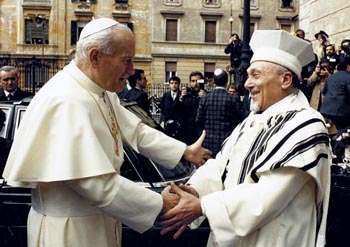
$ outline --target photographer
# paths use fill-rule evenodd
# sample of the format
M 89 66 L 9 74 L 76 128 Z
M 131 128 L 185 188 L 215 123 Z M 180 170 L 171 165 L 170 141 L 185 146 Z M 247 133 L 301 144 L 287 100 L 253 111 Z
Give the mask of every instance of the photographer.
M 320 110 L 323 99 L 323 89 L 329 76 L 332 75 L 333 71 L 330 67 L 330 63 L 328 59 L 324 57 L 320 60 L 319 64 L 315 69 L 313 73 L 310 77 L 307 82 L 308 91 L 311 92 L 311 98 L 309 99 L 310 105 L 313 108 L 318 111 Z M 338 132 L 334 125 L 329 119 L 325 118 L 325 120 L 327 124 L 329 135 L 334 135 Z
M 242 48 L 243 44 L 238 35 L 239 34 L 233 33 L 230 38 L 228 43 L 224 50 L 225 54 L 230 54 L 231 67 L 234 68 L 238 68 L 241 62 Z
M 316 66 L 314 71 L 307 81 L 307 86 L 310 92 L 311 92 L 311 96 L 309 100 L 310 102 L 310 106 L 316 110 L 319 110 L 321 104 L 322 96 L 322 91 L 328 77 L 330 76 L 331 72 L 329 68 L 329 63 L 328 59 L 324 58 L 322 58 L 319 63 L 320 64 Z
M 341 43 L 341 50 L 339 56 L 339 63 L 344 62 L 347 58 L 349 61 L 350 57 L 350 38 L 348 37 L 347 37 L 343 39 Z
M 193 140 L 196 140 L 200 135 L 200 129 L 196 126 L 195 121 L 200 98 L 199 94 L 201 87 L 203 90 L 204 84 L 204 77 L 202 73 L 198 71 L 194 71 L 190 73 L 189 78 L 190 84 L 190 88 L 182 87 L 181 92 L 180 101 L 183 105 L 182 118 L 181 126 L 183 126 L 183 130 L 184 134 L 182 141 L 186 143 L 193 143 Z

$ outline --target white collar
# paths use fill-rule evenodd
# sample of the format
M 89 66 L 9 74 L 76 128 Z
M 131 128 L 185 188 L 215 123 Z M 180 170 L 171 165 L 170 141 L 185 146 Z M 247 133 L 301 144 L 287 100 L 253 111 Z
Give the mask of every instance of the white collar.
M 103 92 L 107 91 L 106 90 L 93 81 L 84 73 L 77 67 L 74 61 L 71 61 L 66 67 L 72 77 L 90 91 L 100 96 L 101 97 L 103 96 Z
M 10 93 L 13 97 L 14 95 L 17 90 L 17 87 L 14 91 L 10 92 L 4 89 L 5 96 L 8 97 Z

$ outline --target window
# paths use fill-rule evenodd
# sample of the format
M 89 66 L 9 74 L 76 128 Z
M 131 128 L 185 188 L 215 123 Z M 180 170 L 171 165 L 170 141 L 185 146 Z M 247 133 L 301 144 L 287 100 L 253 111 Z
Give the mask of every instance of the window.
M 216 41 L 216 21 L 205 21 L 205 42 L 212 43 L 210 42 L 215 43 Z
M 165 40 L 168 41 L 177 41 L 178 25 L 178 20 L 176 19 L 166 19 L 166 35 Z
M 91 1 L 85 0 L 71 0 L 72 3 L 88 3 L 89 2 L 95 4 L 97 0 L 89 0 Z
M 213 81 L 213 79 L 215 68 L 215 63 L 205 63 L 204 66 L 204 79 L 205 77 L 206 81 L 211 82 Z
M 218 5 L 219 4 L 219 0 L 205 0 L 205 4 L 208 5 Z
M 164 0 L 164 5 L 169 6 L 181 6 L 182 4 L 182 0 Z
M 281 23 L 280 25 L 280 29 L 290 33 L 292 31 L 292 27 L 291 24 Z
M 28 4 L 39 3 L 43 4 L 44 3 L 51 3 L 51 0 L 23 0 L 23 3 L 26 4 L 27 3 Z
M 115 0 L 115 3 L 118 4 L 127 4 L 128 2 L 128 0 Z
M 75 46 L 79 38 L 80 34 L 82 30 L 86 24 L 88 22 L 71 21 L 71 45 Z
M 256 23 L 252 22 L 250 24 L 250 37 L 252 37 L 252 35 L 255 30 L 255 24 Z
M 292 4 L 292 0 L 281 0 L 281 8 L 289 8 L 293 7 Z
M 25 19 L 25 44 L 49 44 L 49 24 L 47 19 L 45 17 L 44 19 L 40 21 L 36 21 L 36 17 L 35 20 L 31 19 Z
M 166 62 L 165 65 L 165 82 L 168 82 L 170 78 L 171 77 L 176 75 L 177 67 L 177 63 L 175 62 Z
M 163 3 L 168 4 L 181 4 L 181 0 L 165 0 L 165 2 Z

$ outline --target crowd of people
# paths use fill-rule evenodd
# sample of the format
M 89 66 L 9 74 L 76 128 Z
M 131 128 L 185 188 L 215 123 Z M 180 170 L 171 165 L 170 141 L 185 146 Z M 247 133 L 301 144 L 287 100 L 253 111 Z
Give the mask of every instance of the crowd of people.
M 317 42 L 313 45 L 315 56 L 314 61 L 304 67 L 301 80 L 302 90 L 309 100 L 310 106 L 321 113 L 326 121 L 328 132 L 331 137 L 333 150 L 336 157 L 334 162 L 341 163 L 344 157 L 344 146 L 336 141 L 339 136 L 350 128 L 350 111 L 349 113 L 350 105 L 350 37 L 345 37 L 338 46 L 330 41 L 329 36 L 325 31 L 321 30 L 314 35 Z M 296 36 L 309 42 L 305 37 L 305 33 L 301 28 L 295 31 Z
M 133 34 L 126 26 L 106 17 L 93 20 L 84 27 L 78 40 L 75 59 L 46 83 L 34 97 L 27 109 L 13 143 L 3 175 L 10 186 L 32 187 L 32 205 L 28 218 L 28 246 L 121 246 L 121 223 L 141 233 L 156 224 L 163 226 L 162 235 L 175 230 L 174 238 L 178 238 L 187 227 L 195 228 L 207 218 L 211 229 L 207 246 L 251 247 L 256 246 L 325 246 L 325 237 L 330 188 L 330 168 L 333 156 L 329 134 L 333 123 L 337 129 L 335 136 L 350 123 L 350 117 L 339 115 L 350 97 L 343 96 L 344 105 L 329 109 L 339 95 L 350 89 L 350 63 L 347 58 L 336 64 L 326 53 L 327 41 L 320 42 L 325 49 L 316 51 L 305 37 L 295 36 L 281 30 L 258 30 L 253 33 L 250 44 L 253 53 L 248 70 L 248 78 L 244 85 L 249 94 L 243 99 L 237 94 L 237 89 L 228 84 L 228 72 L 219 68 L 214 71 L 215 90 L 208 92 L 204 89 L 204 75 L 197 70 L 189 74 L 189 87 L 181 87 L 181 78 L 174 76 L 169 79 L 169 90 L 161 99 L 161 117 L 165 130 L 164 134 L 147 126 L 120 105 L 120 99 L 134 100 L 149 114 L 148 95 L 144 92 L 147 82 L 144 71 L 134 69 L 132 59 L 135 55 L 135 40 Z M 172 185 L 164 189 L 161 194 L 142 188 L 119 174 L 123 159 L 123 141 L 135 150 L 169 169 L 173 169 L 182 157 L 197 165 L 196 171 L 186 184 Z M 314 92 L 319 94 L 318 105 L 313 108 L 309 104 Z M 239 35 L 233 35 L 230 40 L 234 50 Z M 317 56 L 322 63 L 311 70 Z M 318 79 L 321 87 L 316 89 Z

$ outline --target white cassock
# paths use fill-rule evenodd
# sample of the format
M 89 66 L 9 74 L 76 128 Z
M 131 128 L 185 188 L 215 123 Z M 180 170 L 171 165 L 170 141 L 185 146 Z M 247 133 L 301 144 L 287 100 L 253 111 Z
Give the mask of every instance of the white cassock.
M 86 247 L 107 246 L 119 246 L 121 241 L 121 222 L 140 232 L 144 232 L 152 226 L 162 207 L 163 203 L 161 195 L 141 187 L 119 175 L 120 167 L 123 162 L 122 139 L 137 151 L 170 169 L 174 168 L 184 153 L 186 145 L 159 132 L 141 123 L 140 119 L 120 105 L 116 93 L 107 92 L 92 81 L 72 62 L 58 73 L 38 92 L 29 105 L 15 138 L 3 176 L 11 186 L 32 187 L 32 206 L 28 219 L 28 246 L 82 246 Z M 115 141 L 108 127 L 111 123 L 110 111 L 113 107 L 119 127 L 119 133 Z M 103 98 L 107 95 L 110 100 L 112 107 L 108 107 Z
M 218 155 L 199 168 L 188 183 L 196 189 L 200 196 L 203 213 L 208 219 L 212 231 L 209 238 L 208 246 L 246 247 L 308 247 L 315 246 L 317 241 L 319 246 L 324 246 L 326 220 L 329 198 L 331 154 L 327 132 L 322 116 L 317 112 L 309 107 L 305 96 L 300 92 L 291 95 L 270 107 L 261 114 L 251 113 L 233 132 Z M 192 227 L 196 228 L 201 219 L 193 222 Z

